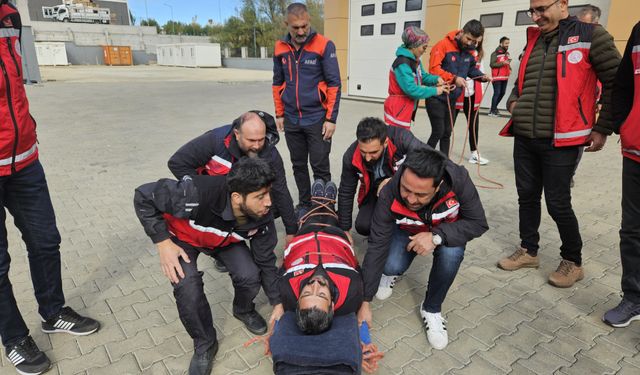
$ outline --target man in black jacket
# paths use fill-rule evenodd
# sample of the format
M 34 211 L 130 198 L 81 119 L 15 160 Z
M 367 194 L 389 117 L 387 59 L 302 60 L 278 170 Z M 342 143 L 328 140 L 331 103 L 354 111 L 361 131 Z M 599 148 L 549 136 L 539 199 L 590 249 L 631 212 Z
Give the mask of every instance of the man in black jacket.
M 287 186 L 286 177 L 282 159 L 276 147 L 279 137 L 274 118 L 266 112 L 254 110 L 245 113 L 230 124 L 209 131 L 185 144 L 169 159 L 168 164 L 169 169 L 176 178 L 181 179 L 186 175 L 194 176 L 199 174 L 212 175 L 226 175 L 234 163 L 244 156 L 257 157 L 267 160 L 276 174 L 271 190 L 273 202 L 273 217 L 281 216 L 287 236 L 287 243 L 297 231 L 297 226 L 293 206 L 293 202 Z
M 426 146 L 409 131 L 398 127 L 388 126 L 380 119 L 372 117 L 368 117 L 361 120 L 356 131 L 357 141 L 352 144 L 344 154 L 342 172 L 340 183 L 338 205 L 339 225 L 342 230 L 349 231 L 352 226 L 353 201 L 356 194 L 356 189 L 360 183 L 357 196 L 358 212 L 355 223 L 355 229 L 360 235 L 369 236 L 371 219 L 381 189 L 389 181 L 403 161 L 408 151 L 417 147 Z
M 208 374 L 218 348 L 210 307 L 204 293 L 202 275 L 198 270 L 196 262 L 199 254 L 219 256 L 229 269 L 235 292 L 233 304 L 233 315 L 244 323 L 251 333 L 262 334 L 267 330 L 267 323 L 256 311 L 253 301 L 262 286 L 276 314 L 282 310 L 277 284 L 276 258 L 273 250 L 278 241 L 271 211 L 270 187 L 275 179 L 274 172 L 266 161 L 259 158 L 243 158 L 234 164 L 227 176 L 186 176 L 180 181 L 164 179 L 138 187 L 135 192 L 134 203 L 137 215 L 147 234 L 157 246 L 162 270 L 172 284 L 180 318 L 187 331 L 194 341 L 194 353 L 189 370 L 189 374 Z M 250 249 L 246 244 L 245 240 L 250 240 Z
M 409 267 L 416 255 L 434 255 L 425 298 L 420 309 L 427 333 L 428 340 L 434 349 L 443 349 L 448 344 L 448 337 L 441 311 L 441 306 L 462 262 L 467 242 L 481 235 L 489 229 L 478 193 L 465 168 L 452 163 L 441 153 L 431 149 L 420 148 L 409 152 L 401 168 L 381 192 L 372 220 L 369 244 L 363 263 L 364 301 L 358 315 L 360 321 L 365 320 L 371 325 L 371 314 L 369 303 L 375 294 L 380 300 L 388 298 L 396 281 Z

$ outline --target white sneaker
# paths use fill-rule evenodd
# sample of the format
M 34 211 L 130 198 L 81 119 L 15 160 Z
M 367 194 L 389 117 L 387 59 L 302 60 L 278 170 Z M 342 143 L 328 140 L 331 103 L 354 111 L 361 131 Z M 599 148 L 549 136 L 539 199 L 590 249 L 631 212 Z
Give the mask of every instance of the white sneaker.
M 447 322 L 442 316 L 440 312 L 436 313 L 431 313 L 427 312 L 421 307 L 420 313 L 427 333 L 427 337 L 429 342 L 434 349 L 441 350 L 447 346 L 448 342 L 448 335 L 446 327 Z
M 380 281 L 378 290 L 375 297 L 379 300 L 384 300 L 390 297 L 392 294 L 395 283 L 401 279 L 401 276 L 388 276 L 383 274 Z
M 476 164 L 485 165 L 489 163 L 489 160 L 480 156 L 477 151 L 473 151 L 471 154 L 471 156 L 468 161 L 469 163 Z

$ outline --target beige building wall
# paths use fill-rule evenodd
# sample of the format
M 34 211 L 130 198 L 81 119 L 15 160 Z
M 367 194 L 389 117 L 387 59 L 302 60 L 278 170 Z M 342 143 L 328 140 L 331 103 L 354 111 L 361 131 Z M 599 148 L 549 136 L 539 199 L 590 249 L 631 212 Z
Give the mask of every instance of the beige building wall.
M 347 63 L 348 59 L 349 27 L 349 0 L 324 0 L 324 13 L 325 19 L 324 24 L 325 36 L 335 42 L 340 70 L 342 85 L 342 94 L 348 94 L 347 78 L 348 68 Z
M 622 54 L 630 34 L 633 27 L 640 19 L 640 13 L 637 8 L 640 4 L 637 0 L 612 0 L 611 4 L 607 29 L 612 35 L 614 38 L 616 45 Z

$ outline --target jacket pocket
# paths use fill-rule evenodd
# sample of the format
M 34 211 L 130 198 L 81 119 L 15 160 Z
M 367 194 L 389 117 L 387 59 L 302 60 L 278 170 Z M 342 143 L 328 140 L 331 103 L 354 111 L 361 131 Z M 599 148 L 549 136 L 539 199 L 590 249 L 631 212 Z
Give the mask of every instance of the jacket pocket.
M 579 96 L 578 98 L 578 107 L 579 113 L 585 126 L 589 124 L 588 123 L 586 116 L 584 115 L 581 98 Z

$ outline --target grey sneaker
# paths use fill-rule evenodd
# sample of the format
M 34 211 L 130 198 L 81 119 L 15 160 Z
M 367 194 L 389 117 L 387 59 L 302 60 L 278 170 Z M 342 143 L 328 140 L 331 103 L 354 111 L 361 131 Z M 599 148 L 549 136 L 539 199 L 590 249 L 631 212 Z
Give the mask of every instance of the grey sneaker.
M 632 321 L 636 320 L 640 320 L 640 303 L 634 303 L 630 301 L 623 298 L 619 304 L 605 313 L 602 319 L 604 323 L 618 328 L 627 327 Z
M 313 183 L 311 187 L 311 193 L 312 197 L 324 197 L 325 195 L 325 182 L 321 179 L 316 179 Z
M 325 184 L 324 197 L 333 201 L 336 201 L 338 189 L 335 183 L 331 181 L 330 181 Z

